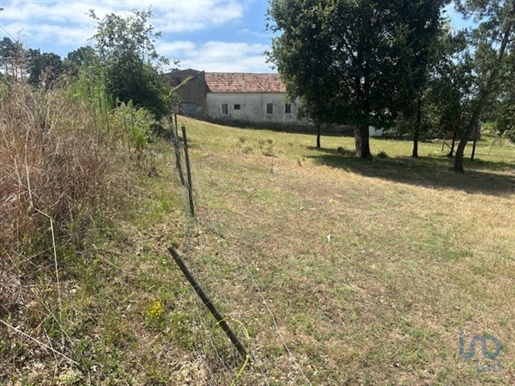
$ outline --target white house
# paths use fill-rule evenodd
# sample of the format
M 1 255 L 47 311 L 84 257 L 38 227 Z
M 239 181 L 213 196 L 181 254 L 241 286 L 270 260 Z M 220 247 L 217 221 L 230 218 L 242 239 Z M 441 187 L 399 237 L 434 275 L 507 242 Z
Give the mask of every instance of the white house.
M 288 101 L 285 85 L 281 82 L 278 74 L 250 73 L 191 72 L 195 70 L 186 70 L 182 72 L 173 72 L 167 75 L 177 84 L 176 91 L 180 98 L 180 111 L 184 114 L 215 121 L 292 126 L 305 126 L 311 124 L 309 120 L 297 118 L 300 105 L 299 101 Z M 187 74 L 183 79 L 179 78 L 182 73 Z
M 253 73 L 208 73 L 204 75 L 209 92 L 207 94 L 207 116 L 212 119 L 219 120 L 230 120 L 257 123 L 270 123 L 286 125 L 307 125 L 311 123 L 306 119 L 297 120 L 300 102 L 287 100 L 286 86 L 280 81 L 278 74 Z

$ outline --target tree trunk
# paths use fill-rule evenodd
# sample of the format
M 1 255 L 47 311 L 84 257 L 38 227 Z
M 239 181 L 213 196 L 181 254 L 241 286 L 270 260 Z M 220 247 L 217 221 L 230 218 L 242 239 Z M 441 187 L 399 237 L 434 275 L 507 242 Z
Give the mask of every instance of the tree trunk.
M 413 141 L 413 147 L 412 156 L 413 158 L 417 158 L 419 157 L 418 152 L 419 132 L 419 130 L 417 127 L 415 130 Z
M 464 173 L 463 160 L 464 152 L 468 139 L 474 131 L 475 128 L 478 124 L 481 113 L 493 89 L 498 76 L 500 66 L 503 59 L 510 36 L 511 31 L 514 23 L 510 21 L 503 32 L 503 37 L 499 52 L 486 86 L 481 95 L 474 109 L 471 119 L 463 136 L 458 146 L 454 166 L 454 171 Z M 511 11 L 515 13 L 515 2 Z
M 369 131 L 368 124 L 362 124 L 364 125 L 354 127 L 354 131 L 356 152 L 357 157 L 371 160 L 373 158 L 370 151 L 369 138 Z
M 419 157 L 418 152 L 418 145 L 420 133 L 421 121 L 421 115 L 422 99 L 419 95 L 418 101 L 417 112 L 417 120 L 415 129 L 414 133 L 413 144 L 412 158 L 417 158 Z
M 317 133 L 317 149 L 320 149 L 321 147 L 321 125 L 319 124 L 316 125 Z
M 455 143 L 457 138 L 457 132 L 455 129 L 453 132 L 453 136 L 449 153 L 446 155 L 450 158 L 452 158 L 454 154 Z
M 354 129 L 355 144 L 356 154 L 357 157 L 361 157 L 362 155 L 362 139 L 361 130 L 359 126 L 355 126 Z
M 477 126 L 474 132 L 473 146 L 470 160 L 474 160 L 476 148 L 478 134 L 478 128 Z

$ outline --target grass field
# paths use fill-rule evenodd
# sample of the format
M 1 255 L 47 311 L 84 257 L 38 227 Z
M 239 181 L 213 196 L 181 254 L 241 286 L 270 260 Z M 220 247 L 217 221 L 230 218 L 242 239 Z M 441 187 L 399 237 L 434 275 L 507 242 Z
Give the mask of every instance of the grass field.
M 450 172 L 451 163 L 441 151 L 441 144 L 421 144 L 421 160 L 409 159 L 410 144 L 402 141 L 372 140 L 373 152 L 385 151 L 390 157 L 368 163 L 339 153 L 337 148 L 352 149 L 352 138 L 323 138 L 323 150 L 313 150 L 314 136 L 231 129 L 187 121 L 193 147 L 199 219 L 206 233 L 197 240 L 199 250 L 191 253 L 192 262 L 200 272 L 210 272 L 206 280 L 211 288 L 226 297 L 219 302 L 231 309 L 230 315 L 246 323 L 252 338 L 252 346 L 277 384 L 302 384 L 306 382 L 285 354 L 263 302 L 267 301 L 277 320 L 279 330 L 307 378 L 314 384 L 458 384 L 509 383 L 514 373 L 513 315 L 514 243 L 514 147 L 495 147 L 490 158 L 488 142 L 479 147 L 476 162 L 467 164 L 469 171 L 465 176 Z M 475 364 L 459 356 L 459 330 L 464 330 L 470 342 L 471 335 L 490 333 L 502 341 L 502 371 L 498 373 L 477 373 Z M 484 362 L 478 345 L 476 359 Z
M 151 177 L 142 172 L 144 186 L 124 217 L 91 244 L 97 258 L 73 263 L 62 276 L 62 305 L 60 316 L 44 320 L 45 334 L 63 336 L 62 349 L 76 364 L 47 352 L 47 359 L 20 370 L 21 354 L 42 347 L 9 331 L 11 339 L 20 339 L 12 361 L 12 384 L 76 384 L 237 385 L 503 385 L 515 382 L 515 307 L 515 226 L 515 146 L 495 144 L 489 157 L 491 137 L 479 144 L 475 162 L 466 162 L 467 174 L 454 174 L 441 143 L 421 143 L 418 159 L 410 159 L 411 144 L 400 140 L 371 139 L 372 154 L 384 151 L 389 157 L 365 161 L 352 158 L 353 138 L 322 137 L 322 150 L 314 149 L 314 135 L 231 128 L 180 118 L 179 124 L 186 124 L 192 160 L 197 219 L 188 218 L 186 194 L 178 182 L 172 150 L 166 143 L 154 144 Z M 252 354 L 252 360 L 246 366 L 197 298 L 165 250 L 172 243 Z M 490 334 L 503 344 L 496 359 L 484 358 L 478 342 L 474 359 L 466 360 L 460 354 L 460 330 L 468 354 L 472 336 Z M 33 313 L 47 314 L 50 304 L 34 305 Z M 497 350 L 491 340 L 486 341 L 489 354 Z

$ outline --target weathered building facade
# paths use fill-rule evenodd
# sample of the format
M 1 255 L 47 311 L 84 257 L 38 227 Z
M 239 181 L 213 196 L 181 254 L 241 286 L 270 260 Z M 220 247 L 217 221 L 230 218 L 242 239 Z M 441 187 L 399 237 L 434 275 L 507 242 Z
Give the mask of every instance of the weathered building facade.
M 312 124 L 306 119 L 298 119 L 300 105 L 299 101 L 288 101 L 285 85 L 280 80 L 278 74 L 194 72 L 194 69 L 169 73 L 167 77 L 175 82 L 175 91 L 180 98 L 179 113 L 212 121 L 229 122 L 248 124 L 265 124 L 285 126 L 306 126 Z

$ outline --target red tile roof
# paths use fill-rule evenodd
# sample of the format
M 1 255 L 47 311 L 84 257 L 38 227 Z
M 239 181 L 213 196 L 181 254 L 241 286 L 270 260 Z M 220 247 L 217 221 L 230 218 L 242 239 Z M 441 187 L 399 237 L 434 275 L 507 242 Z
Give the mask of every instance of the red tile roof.
M 227 73 L 205 72 L 205 79 L 210 91 L 214 93 L 286 93 L 286 86 L 281 82 L 278 74 L 254 73 Z

